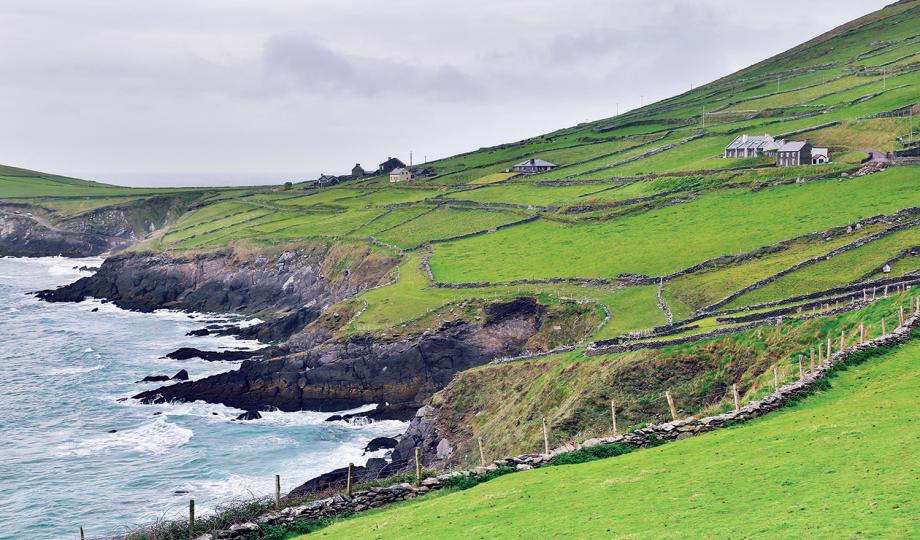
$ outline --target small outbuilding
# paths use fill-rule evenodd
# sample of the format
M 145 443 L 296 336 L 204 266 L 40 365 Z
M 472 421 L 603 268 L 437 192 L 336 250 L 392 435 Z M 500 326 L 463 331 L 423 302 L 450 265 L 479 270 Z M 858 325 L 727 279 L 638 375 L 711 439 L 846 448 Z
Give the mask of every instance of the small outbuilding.
M 321 174 L 319 178 L 316 180 L 315 184 L 320 187 L 328 186 L 333 185 L 339 183 L 339 177 L 332 175 Z
M 557 165 L 542 159 L 536 158 L 532 158 L 516 164 L 512 167 L 512 171 L 516 173 L 528 175 L 542 173 L 557 168 Z
M 830 162 L 829 149 L 825 148 L 813 147 L 811 151 L 811 164 L 822 164 Z
M 356 165 L 352 168 L 351 173 L 352 178 L 361 178 L 366 175 L 366 171 L 361 167 L 360 163 L 356 163 Z
M 797 166 L 811 164 L 812 160 L 811 154 L 812 148 L 811 144 L 806 141 L 789 141 L 780 147 L 777 152 L 777 166 Z
M 404 167 L 400 167 L 392 170 L 389 174 L 389 178 L 391 183 L 401 182 L 405 181 L 409 181 L 413 179 L 413 174 L 409 169 Z

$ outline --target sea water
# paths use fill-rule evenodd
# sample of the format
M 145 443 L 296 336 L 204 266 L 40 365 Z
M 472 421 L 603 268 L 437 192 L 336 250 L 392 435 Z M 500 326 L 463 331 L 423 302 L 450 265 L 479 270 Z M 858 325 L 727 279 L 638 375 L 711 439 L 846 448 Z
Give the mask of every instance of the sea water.
M 89 273 L 76 268 L 101 265 L 101 259 L 0 258 L 0 539 L 77 538 L 81 525 L 90 537 L 123 532 L 127 528 L 165 518 L 183 516 L 192 497 L 199 516 L 223 502 L 273 494 L 275 474 L 281 475 L 282 490 L 288 490 L 316 475 L 351 462 L 362 463 L 372 454 L 362 455 L 365 444 L 375 436 L 394 436 L 406 428 L 403 422 L 383 421 L 359 426 L 323 420 L 333 413 L 306 412 L 263 412 L 261 420 L 242 422 L 233 420 L 242 410 L 206 403 L 147 405 L 121 399 L 166 383 L 136 383 L 147 375 L 172 375 L 185 368 L 194 379 L 239 367 L 239 363 L 165 359 L 165 354 L 185 345 L 209 350 L 259 347 L 257 342 L 217 336 L 187 337 L 186 333 L 227 317 L 164 311 L 148 314 L 126 311 L 94 299 L 78 303 L 45 303 L 28 293 L 69 283 Z

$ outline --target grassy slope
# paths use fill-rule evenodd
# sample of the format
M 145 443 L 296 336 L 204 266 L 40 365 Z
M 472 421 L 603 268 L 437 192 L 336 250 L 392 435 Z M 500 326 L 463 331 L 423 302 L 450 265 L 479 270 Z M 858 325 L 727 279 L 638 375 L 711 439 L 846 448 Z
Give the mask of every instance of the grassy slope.
M 316 238 L 352 242 L 372 236 L 397 248 L 414 249 L 422 243 L 490 229 L 539 211 L 542 219 L 469 239 L 433 244 L 431 264 L 436 279 L 458 282 L 560 277 L 612 277 L 624 272 L 658 275 L 679 270 L 708 258 L 752 250 L 802 234 L 816 232 L 877 213 L 888 213 L 920 203 L 915 166 L 859 179 L 840 180 L 840 173 L 852 171 L 862 149 L 895 150 L 908 127 L 904 118 L 858 119 L 916 103 L 920 72 L 910 58 L 890 65 L 885 89 L 875 66 L 919 50 L 914 36 L 920 15 L 920 0 L 911 0 L 869 15 L 768 60 L 714 82 L 629 113 L 427 163 L 436 173 L 395 187 L 380 176 L 322 190 L 294 189 L 273 194 L 268 187 L 225 190 L 129 189 L 9 167 L 0 167 L 0 203 L 31 204 L 34 212 L 59 222 L 84 212 L 166 194 L 186 193 L 192 210 L 136 249 L 175 251 L 290 245 Z M 368 308 L 349 329 L 354 332 L 384 330 L 467 298 L 503 298 L 519 294 L 534 294 L 604 304 L 612 320 L 599 328 L 596 338 L 607 338 L 665 323 L 653 287 L 624 288 L 545 285 L 435 290 L 414 270 L 402 282 L 367 295 Z M 820 240 L 727 268 L 685 276 L 666 284 L 665 297 L 678 320 L 692 316 L 693 310 L 822 251 Z M 763 160 L 717 159 L 722 146 L 741 132 L 778 134 L 813 127 L 835 119 L 844 124 L 803 135 L 832 148 L 835 164 L 781 169 L 763 166 Z M 797 293 L 844 282 L 827 264 L 794 273 L 782 283 L 737 299 L 733 307 L 789 293 L 784 283 L 794 283 Z M 872 266 L 880 251 L 893 254 L 911 245 L 911 235 L 901 235 L 838 260 L 855 268 Z M 563 165 L 556 170 L 526 178 L 512 178 L 504 171 L 519 160 L 536 155 Z M 533 209 L 459 208 L 453 199 L 475 204 L 534 205 Z M 820 175 L 834 178 L 807 183 L 763 188 L 773 182 Z M 677 145 L 656 155 L 623 163 L 653 149 Z M 660 176 L 642 179 L 623 178 L 648 172 Z M 699 116 L 704 108 L 709 114 L 703 131 Z M 911 261 L 896 265 L 900 273 L 911 269 Z M 826 242 L 827 249 L 845 238 Z M 821 115 L 796 117 L 806 111 Z
M 849 370 L 834 379 L 832 389 L 810 397 L 795 407 L 742 426 L 611 459 L 585 464 L 545 468 L 504 477 L 465 491 L 362 515 L 301 538 L 601 538 L 770 537 L 910 537 L 916 533 L 918 462 L 915 449 L 920 440 L 915 424 L 920 420 L 914 397 L 920 380 L 920 342 L 915 342 Z

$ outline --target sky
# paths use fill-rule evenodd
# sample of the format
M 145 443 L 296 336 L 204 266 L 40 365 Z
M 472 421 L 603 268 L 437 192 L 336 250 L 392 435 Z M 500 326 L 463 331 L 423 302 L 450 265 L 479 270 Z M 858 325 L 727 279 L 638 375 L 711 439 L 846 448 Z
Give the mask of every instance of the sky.
M 774 0 L 766 4 L 720 0 L 473 0 L 436 2 L 419 0 L 1 0 L 0 9 L 0 163 L 124 185 L 147 186 L 261 184 L 314 178 L 321 173 L 346 174 L 357 161 L 370 170 L 391 155 L 418 163 L 606 117 L 676 94 L 753 64 L 888 3 L 871 0 L 808 0 Z

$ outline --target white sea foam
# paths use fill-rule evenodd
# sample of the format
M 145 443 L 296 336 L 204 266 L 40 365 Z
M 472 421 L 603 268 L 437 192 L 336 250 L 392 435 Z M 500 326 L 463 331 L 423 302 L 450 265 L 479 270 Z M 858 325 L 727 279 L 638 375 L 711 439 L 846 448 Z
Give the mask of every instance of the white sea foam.
M 77 366 L 48 369 L 44 374 L 48 376 L 64 376 L 82 374 L 100 370 L 107 366 L 103 364 L 100 364 L 92 366 Z
M 162 454 L 172 449 L 186 444 L 193 436 L 192 430 L 167 421 L 165 417 L 159 417 L 154 420 L 132 429 L 87 438 L 73 442 L 70 448 L 64 449 L 63 455 L 85 456 L 117 450 L 122 451 L 132 451 L 155 455 Z

